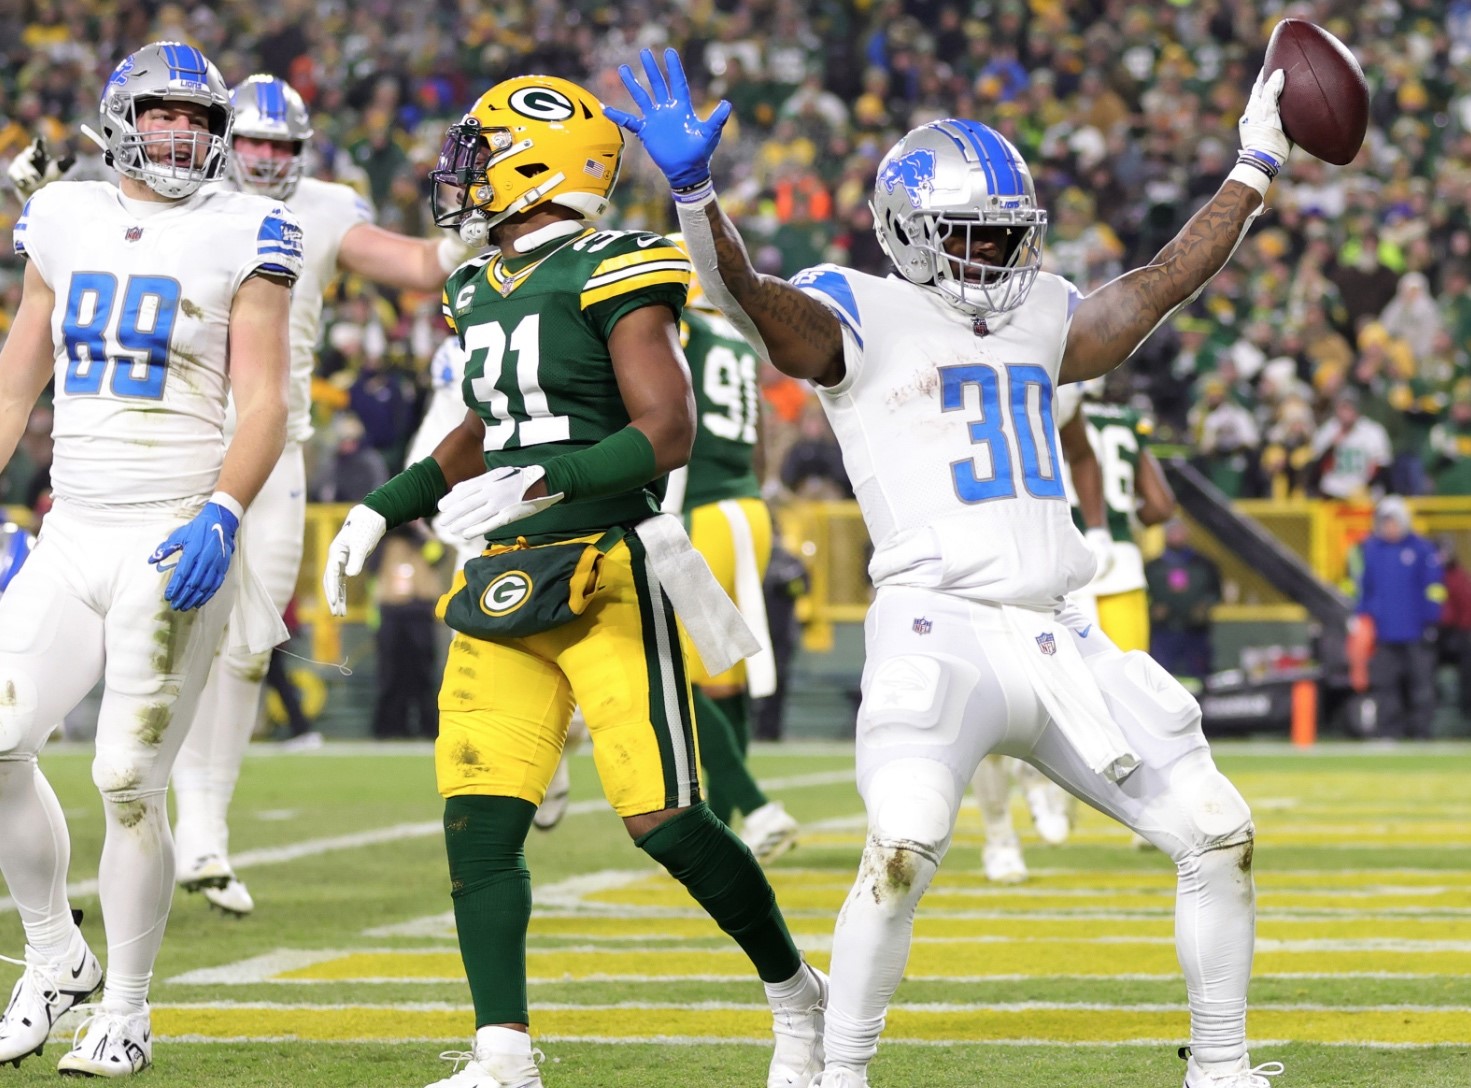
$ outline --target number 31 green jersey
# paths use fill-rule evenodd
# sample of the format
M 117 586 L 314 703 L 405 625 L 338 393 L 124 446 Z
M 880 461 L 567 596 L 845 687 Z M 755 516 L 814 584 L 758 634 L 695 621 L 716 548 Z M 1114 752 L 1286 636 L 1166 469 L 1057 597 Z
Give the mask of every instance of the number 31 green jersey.
M 468 354 L 462 396 L 485 424 L 484 456 L 487 467 L 542 465 L 555 457 L 593 445 L 630 424 L 607 346 L 617 320 L 646 305 L 665 305 L 678 320 L 686 298 L 691 268 L 683 254 L 662 236 L 643 232 L 589 230 L 575 237 L 558 239 L 526 255 L 507 258 L 498 253 L 468 261 L 447 279 L 443 301 L 444 315 Z M 619 524 L 628 524 L 658 512 L 663 480 L 617 495 L 560 504 L 509 526 L 498 538 L 578 535 Z

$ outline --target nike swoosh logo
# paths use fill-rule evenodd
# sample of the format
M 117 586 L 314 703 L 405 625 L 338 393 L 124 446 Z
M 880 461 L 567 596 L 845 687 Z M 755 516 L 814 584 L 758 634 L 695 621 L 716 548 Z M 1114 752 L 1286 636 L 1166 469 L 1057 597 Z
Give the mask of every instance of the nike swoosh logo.
M 218 524 L 214 524 L 210 527 L 217 536 L 219 544 L 223 555 L 228 555 L 224 531 L 222 526 Z
M 79 979 L 81 974 L 85 970 L 87 963 L 87 958 L 85 952 L 78 966 L 70 971 L 71 977 L 75 980 Z
M 659 237 L 651 237 L 636 240 L 636 245 L 641 248 L 645 248 L 666 240 Z
M 293 499 L 301 497 L 304 492 L 300 489 L 289 491 L 289 497 Z
M 1089 624 L 1079 632 L 1079 637 L 1086 639 L 1091 631 L 1093 625 Z

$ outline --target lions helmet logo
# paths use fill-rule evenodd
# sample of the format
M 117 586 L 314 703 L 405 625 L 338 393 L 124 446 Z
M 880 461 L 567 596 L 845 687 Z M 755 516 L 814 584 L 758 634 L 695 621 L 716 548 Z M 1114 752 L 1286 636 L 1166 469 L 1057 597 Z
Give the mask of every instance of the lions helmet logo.
M 570 98 L 557 89 L 543 86 L 532 86 L 519 89 L 510 95 L 507 104 L 513 110 L 525 116 L 547 122 L 566 121 L 575 115 L 575 107 Z
M 923 206 L 929 195 L 933 193 L 936 158 L 934 151 L 927 148 L 919 148 L 885 164 L 878 178 L 878 183 L 891 193 L 899 186 L 903 187 L 914 207 L 919 208 Z
M 504 573 L 488 584 L 480 599 L 480 606 L 487 615 L 498 617 L 510 614 L 523 606 L 530 597 L 534 586 L 532 579 L 526 572 L 517 570 Z

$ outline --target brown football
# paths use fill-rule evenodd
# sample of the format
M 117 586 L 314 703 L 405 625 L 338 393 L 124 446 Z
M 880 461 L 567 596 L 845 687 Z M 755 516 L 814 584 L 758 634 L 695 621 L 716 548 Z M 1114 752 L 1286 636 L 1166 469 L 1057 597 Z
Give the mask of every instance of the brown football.
M 1356 59 L 1345 45 L 1321 27 L 1301 19 L 1285 18 L 1277 25 L 1267 45 L 1264 66 L 1268 74 L 1280 68 L 1287 72 L 1280 102 L 1280 117 L 1287 137 L 1314 157 L 1341 166 L 1352 161 L 1362 144 L 1368 124 L 1369 93 L 1365 77 Z

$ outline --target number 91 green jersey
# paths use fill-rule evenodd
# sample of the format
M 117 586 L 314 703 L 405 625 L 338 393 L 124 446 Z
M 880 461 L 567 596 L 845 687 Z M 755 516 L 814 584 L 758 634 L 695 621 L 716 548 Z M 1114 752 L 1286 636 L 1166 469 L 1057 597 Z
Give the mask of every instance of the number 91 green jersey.
M 681 326 L 681 338 L 690 367 L 696 402 L 697 431 L 690 459 L 683 509 L 687 510 L 728 499 L 761 497 L 760 483 L 754 469 L 760 405 L 757 355 L 729 321 L 716 313 L 692 308 L 685 311 Z
M 474 259 L 456 270 L 445 283 L 444 315 L 468 354 L 462 390 L 466 404 L 485 422 L 484 456 L 487 467 L 541 465 L 556 457 L 595 444 L 630 424 L 607 347 L 614 325 L 625 315 L 647 305 L 665 305 L 678 320 L 686 298 L 691 268 L 683 254 L 663 236 L 643 232 L 597 231 L 590 228 L 578 236 L 559 239 L 528 254 L 507 258 L 498 253 Z M 663 479 L 622 494 L 557 505 L 514 524 L 497 536 L 540 538 L 577 535 L 618 524 L 630 524 L 658 512 Z

